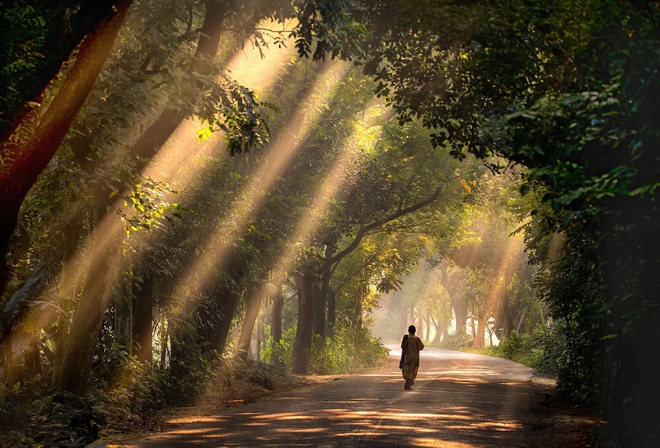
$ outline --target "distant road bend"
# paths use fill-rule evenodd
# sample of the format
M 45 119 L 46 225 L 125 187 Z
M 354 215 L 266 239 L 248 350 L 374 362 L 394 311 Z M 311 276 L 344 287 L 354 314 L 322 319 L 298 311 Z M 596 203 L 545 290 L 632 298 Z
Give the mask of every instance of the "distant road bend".
M 444 350 L 428 347 L 422 353 L 420 373 L 412 391 L 405 391 L 398 364 L 400 349 L 390 345 L 391 355 L 387 366 L 357 375 L 332 376 L 312 386 L 272 395 L 247 405 L 225 410 L 218 414 L 199 418 L 196 422 L 177 425 L 171 430 L 128 445 L 109 445 L 113 447 L 149 448 L 192 447 L 505 447 L 560 447 L 585 446 L 574 429 L 556 426 L 557 422 L 571 420 L 566 416 L 547 418 L 548 411 L 541 402 L 543 387 L 531 381 L 533 369 L 499 358 Z

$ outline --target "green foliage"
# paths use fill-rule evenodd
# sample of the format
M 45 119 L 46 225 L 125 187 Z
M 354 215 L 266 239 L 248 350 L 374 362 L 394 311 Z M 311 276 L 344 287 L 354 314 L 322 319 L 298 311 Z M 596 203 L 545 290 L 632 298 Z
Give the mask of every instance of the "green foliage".
M 37 374 L 24 384 L 18 383 L 14 385 L 10 394 L 0 399 L 0 434 L 0 444 L 17 443 L 11 446 L 58 446 L 71 443 L 80 447 L 97 440 L 100 427 L 106 423 L 106 407 L 103 392 L 96 390 L 84 397 L 79 397 L 52 387 L 49 380 Z
M 566 349 L 566 343 L 563 335 L 561 326 L 553 325 L 546 327 L 542 324 L 538 324 L 531 333 L 519 333 L 513 329 L 510 335 L 506 337 L 501 341 L 499 346 L 493 348 L 494 354 L 515 361 L 533 368 L 542 373 L 557 375 L 560 366 L 562 355 Z
M 336 328 L 333 336 L 324 340 L 319 337 L 314 338 L 312 347 L 311 368 L 312 373 L 321 374 L 334 374 L 355 372 L 365 368 L 381 365 L 387 358 L 388 352 L 379 339 L 374 339 L 367 329 L 341 325 Z
M 657 26 L 658 3 L 591 0 L 541 2 L 333 1 L 276 2 L 253 10 L 255 17 L 300 17 L 293 35 L 299 53 L 319 60 L 326 55 L 357 59 L 376 84 L 348 69 L 328 104 L 312 104 L 321 114 L 296 143 L 300 149 L 254 213 L 246 220 L 234 206 L 252 202 L 256 173 L 282 154 L 224 160 L 191 150 L 185 164 L 201 169 L 184 197 L 197 214 L 164 229 L 159 223 L 183 209 L 164 200 L 170 188 L 151 181 L 134 182 L 133 155 L 127 163 L 123 144 L 165 107 L 202 119 L 204 137 L 217 128 L 224 131 L 232 155 L 264 145 L 269 133 L 288 133 L 284 126 L 271 129 L 265 114 L 282 111 L 275 123 L 286 123 L 316 80 L 321 66 L 290 62 L 267 102 L 229 77 L 224 65 L 193 59 L 204 2 L 136 0 L 117 46 L 67 141 L 24 206 L 12 253 L 20 272 L 13 286 L 27 279 L 38 261 L 55 268 L 95 230 L 92 222 L 107 203 L 89 192 L 128 190 L 123 218 L 129 230 L 152 228 L 154 238 L 132 238 L 132 260 L 157 283 L 158 318 L 172 326 L 172 364 L 163 371 L 135 363 L 118 340 L 120 331 L 106 318 L 92 373 L 96 398 L 54 400 L 51 392 L 19 362 L 21 385 L 9 392 L 0 411 L 1 421 L 37 419 L 69 441 L 90 428 L 69 433 L 64 421 L 76 418 L 89 424 L 102 413 L 116 419 L 139 419 L 165 404 L 198 395 L 216 367 L 207 337 L 221 320 L 238 321 L 242 310 L 225 316 L 222 304 L 239 298 L 269 272 L 289 247 L 300 256 L 298 269 L 318 275 L 327 247 L 338 252 L 360 234 L 361 246 L 330 269 L 329 289 L 336 295 L 338 324 L 332 337 L 314 340 L 312 366 L 316 373 L 348 372 L 379 363 L 384 350 L 363 328 L 381 293 L 396 290 L 423 255 L 445 270 L 437 290 L 418 289 L 425 312 L 438 312 L 447 326 L 453 308 L 465 305 L 466 312 L 498 314 L 496 328 L 511 330 L 514 319 L 524 333 L 511 332 L 498 349 L 505 356 L 558 375 L 560 389 L 582 403 L 611 402 L 614 408 L 643 402 L 651 412 L 656 404 L 654 357 L 632 356 L 630 346 L 651 354 L 657 341 L 657 264 L 649 235 L 657 234 L 658 61 Z M 62 2 L 39 2 L 23 7 L 25 2 L 3 2 L 3 42 L 0 77 L 31 84 L 43 66 L 49 39 L 63 17 Z M 498 310 L 484 299 L 497 290 L 509 245 L 510 222 L 489 223 L 487 218 L 502 219 L 504 203 L 515 202 L 521 221 L 530 218 L 524 232 L 527 251 L 536 268 L 535 285 L 528 284 L 531 273 L 516 264 L 512 282 L 501 285 Z M 346 147 L 352 152 L 326 210 L 321 218 L 322 227 L 312 237 L 293 235 L 297 221 L 308 212 Z M 517 164 L 522 200 L 485 175 L 475 163 L 459 165 L 448 154 L 467 162 L 468 151 L 495 169 Z M 281 341 L 268 341 L 262 355 L 268 361 L 290 363 L 296 322 L 291 316 Z M 50 348 L 69 323 L 66 311 L 56 330 L 48 323 L 36 338 L 45 371 L 52 365 Z M 180 287 L 198 307 L 177 320 L 161 305 Z M 3 303 L 6 334 L 29 299 L 27 287 Z M 366 227 L 430 196 L 434 190 L 439 196 L 431 206 L 360 233 Z M 370 118 L 385 116 L 382 104 L 365 110 L 374 89 L 398 112 L 399 125 Z M 206 244 L 216 234 L 231 256 L 217 264 Z M 446 348 L 470 347 L 474 339 L 460 332 L 443 340 Z M 2 106 L 24 102 L 13 82 L 0 95 Z M 548 307 L 553 326 L 535 326 L 538 299 Z M 635 387 L 637 365 L 646 366 L 652 380 Z M 187 277 L 187 269 L 200 260 L 199 277 Z M 602 392 L 612 383 L 621 389 L 609 397 Z M 123 276 L 117 291 L 131 286 Z M 234 375 L 233 367 L 223 363 L 226 375 Z M 633 434 L 651 433 L 644 424 Z M 91 188 L 71 191 L 79 183 Z M 223 42 L 229 53 L 235 42 Z
M 0 12 L 0 40 L 3 44 L 0 48 L 0 134 L 4 138 L 13 130 L 25 112 L 35 109 L 43 99 L 40 95 L 52 80 L 87 33 L 94 30 L 100 21 L 111 13 L 112 6 L 116 1 L 106 0 L 90 3 L 80 0 L 75 0 L 65 3 L 42 0 L 32 1 L 12 0 L 3 3 Z
M 293 357 L 293 344 L 294 346 L 296 327 L 290 327 L 283 332 L 282 339 L 275 341 L 270 336 L 261 352 L 261 358 L 267 363 L 273 365 L 291 365 Z
M 215 83 L 204 98 L 198 100 L 195 104 L 200 104 L 204 107 L 195 113 L 202 119 L 202 124 L 211 123 L 204 130 L 211 132 L 218 130 L 223 131 L 228 150 L 231 155 L 247 152 L 251 149 L 262 149 L 268 140 L 270 131 L 266 118 L 269 110 L 273 112 L 279 112 L 278 108 L 271 104 L 259 101 L 253 92 L 230 79 L 225 79 L 223 83 Z M 205 134 L 200 131 L 199 135 L 202 139 Z
M 178 403 L 178 391 L 173 389 L 171 384 L 172 379 L 166 371 L 161 371 L 149 363 L 142 363 L 132 360 L 120 368 L 112 382 L 112 386 L 107 393 L 107 416 L 109 421 L 129 423 L 133 421 L 142 422 L 147 421 L 154 413 L 166 406 Z
M 538 2 L 511 0 L 499 2 L 402 2 L 399 8 L 385 8 L 388 2 L 369 4 L 364 22 L 370 32 L 364 69 L 378 81 L 377 91 L 390 100 L 402 123 L 419 116 L 433 132 L 432 145 L 454 144 L 453 153 L 461 159 L 468 150 L 499 171 L 506 164 L 521 164 L 525 167 L 523 191 L 543 197 L 532 214 L 528 248 L 546 280 L 538 283 L 538 296 L 550 307 L 550 313 L 567 342 L 559 360 L 560 387 L 586 404 L 601 401 L 615 424 L 627 430 L 620 440 L 654 447 L 660 437 L 656 420 L 649 417 L 658 398 L 655 382 L 660 363 L 647 356 L 658 339 L 658 310 L 657 254 L 649 250 L 660 214 L 657 204 L 658 170 L 657 149 L 659 138 L 657 117 L 660 56 L 658 49 L 658 18 L 660 11 L 658 3 L 593 0 Z M 560 233 L 567 234 L 566 254 L 557 262 L 542 257 L 534 243 Z M 489 159 L 494 154 L 505 159 Z
M 45 446 L 55 446 L 60 443 L 71 442 L 77 444 L 83 444 L 91 442 L 97 439 L 100 426 L 105 425 L 105 405 L 101 397 L 93 393 L 85 397 L 81 397 L 62 392 L 57 392 L 52 395 L 43 395 L 33 403 L 39 410 L 38 422 L 35 426 L 35 439 Z
M 349 60 L 364 51 L 359 44 L 359 37 L 365 34 L 365 30 L 362 24 L 354 18 L 354 12 L 361 9 L 360 2 L 349 0 L 317 0 L 309 1 L 293 1 L 296 11 L 295 17 L 299 25 L 292 34 L 298 54 L 305 57 L 311 57 L 315 60 L 325 60 L 329 55 L 332 59 L 339 57 Z
M 474 338 L 470 335 L 464 332 L 456 332 L 446 336 L 441 343 L 441 347 L 452 350 L 460 350 L 464 348 L 471 348 L 474 344 Z
M 546 303 L 555 322 L 555 332 L 557 336 L 557 346 L 562 348 L 554 352 L 560 391 L 584 404 L 597 405 L 602 398 L 603 387 L 610 379 L 612 366 L 603 343 L 605 324 L 603 312 L 607 307 L 607 299 L 603 293 L 598 246 L 598 241 L 591 237 L 593 228 L 589 219 L 578 223 L 574 222 L 565 234 L 562 250 L 557 252 L 545 263 L 546 269 L 538 271 L 535 277 L 536 295 Z M 549 251 L 552 244 L 557 245 L 559 238 L 545 240 L 546 248 L 538 245 L 533 246 L 536 250 Z
M 164 199 L 167 194 L 175 194 L 176 192 L 163 182 L 157 182 L 147 177 L 141 182 L 134 184 L 126 196 L 123 200 L 125 208 L 117 210 L 117 212 L 124 224 L 126 235 L 141 229 L 148 230 L 155 228 L 161 227 L 165 221 L 172 222 L 174 218 L 182 219 L 182 207 L 177 203 L 171 203 Z M 114 191 L 112 196 L 118 192 Z M 131 213 L 127 213 L 129 209 Z
M 217 368 L 220 361 L 218 354 L 208 349 L 208 344 L 201 335 L 197 323 L 181 319 L 176 322 L 176 330 L 171 335 L 172 345 L 180 347 L 172 356 L 164 393 L 165 399 L 172 403 L 190 403 L 205 391 Z

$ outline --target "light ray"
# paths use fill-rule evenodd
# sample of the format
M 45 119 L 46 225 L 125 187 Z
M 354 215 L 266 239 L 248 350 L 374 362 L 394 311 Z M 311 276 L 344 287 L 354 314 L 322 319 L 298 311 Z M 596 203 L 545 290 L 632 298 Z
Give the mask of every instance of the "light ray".
M 304 247 L 309 239 L 318 228 L 320 223 L 342 184 L 346 180 L 345 173 L 357 156 L 359 148 L 357 140 L 360 136 L 360 130 L 355 130 L 342 147 L 338 157 L 322 185 L 312 201 L 309 212 L 301 218 L 288 242 L 286 251 L 275 265 L 278 271 L 285 272 L 289 271 L 298 251 L 298 241 Z M 378 104 L 373 101 L 365 110 Z
M 182 280 L 181 285 L 198 284 L 197 289 L 202 288 L 214 272 L 220 271 L 228 261 L 228 255 L 234 241 L 243 231 L 246 224 L 263 205 L 277 178 L 284 173 L 299 150 L 301 143 L 313 125 L 320 116 L 322 110 L 316 105 L 327 103 L 348 67 L 348 63 L 327 63 L 326 69 L 319 75 L 314 87 L 290 119 L 285 129 L 268 150 L 269 155 L 268 160 L 262 162 L 252 181 L 237 195 L 233 205 L 211 236 L 204 251 L 208 258 L 199 256 Z M 179 301 L 191 293 L 189 289 L 179 289 L 174 298 Z
M 199 169 L 191 166 L 187 162 L 190 157 L 190 149 L 197 146 L 198 151 L 210 156 L 226 154 L 225 149 L 224 136 L 223 132 L 215 132 L 211 138 L 202 142 L 198 142 L 198 131 L 202 126 L 198 119 L 188 119 L 181 124 L 150 163 L 145 175 L 157 179 L 165 181 L 174 180 L 181 191 L 185 192 L 188 186 L 197 180 Z M 286 47 L 278 47 L 271 41 L 268 48 L 259 49 L 250 44 L 249 39 L 243 43 L 243 48 L 234 54 L 227 63 L 226 69 L 240 84 L 256 92 L 267 92 L 272 88 L 287 68 L 287 64 L 295 54 L 293 41 L 289 41 Z M 264 28 L 270 28 L 274 26 L 274 22 L 267 22 L 259 25 Z

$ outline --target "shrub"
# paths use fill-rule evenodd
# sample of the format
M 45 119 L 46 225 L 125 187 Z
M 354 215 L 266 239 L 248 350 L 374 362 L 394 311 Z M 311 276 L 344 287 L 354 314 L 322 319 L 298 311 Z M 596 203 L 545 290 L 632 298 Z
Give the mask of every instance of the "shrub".
M 465 348 L 469 348 L 474 345 L 474 341 L 473 337 L 464 332 L 458 332 L 453 334 L 446 336 L 443 340 L 440 345 L 443 348 L 451 350 L 459 350 Z
M 337 326 L 333 336 L 323 340 L 317 336 L 313 341 L 311 363 L 311 372 L 319 374 L 326 374 L 347 373 L 379 365 L 388 357 L 389 353 L 379 338 L 374 338 L 367 329 L 348 326 Z
M 292 327 L 283 332 L 282 339 L 279 341 L 274 341 L 271 336 L 266 342 L 265 346 L 262 350 L 260 359 L 269 364 L 274 365 L 290 365 L 292 360 L 293 352 L 293 346 L 295 338 L 296 327 Z
M 520 363 L 533 368 L 542 373 L 557 374 L 561 360 L 564 351 L 565 343 L 561 333 L 556 325 L 552 325 L 544 328 L 543 324 L 538 324 L 532 333 L 521 334 L 514 330 L 508 336 L 503 338 L 499 346 L 495 349 L 494 354 Z

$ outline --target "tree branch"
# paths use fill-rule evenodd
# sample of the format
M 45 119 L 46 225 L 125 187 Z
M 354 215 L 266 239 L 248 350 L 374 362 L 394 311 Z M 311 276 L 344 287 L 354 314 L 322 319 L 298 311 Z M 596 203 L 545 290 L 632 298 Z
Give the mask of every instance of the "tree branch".
M 435 202 L 440 195 L 441 187 L 437 187 L 432 196 L 418 203 L 406 208 L 400 209 L 393 213 L 381 219 L 360 227 L 353 241 L 344 249 L 329 259 L 328 263 L 332 265 L 336 263 L 356 249 L 367 232 L 379 227 L 398 218 L 407 214 L 412 213 Z

